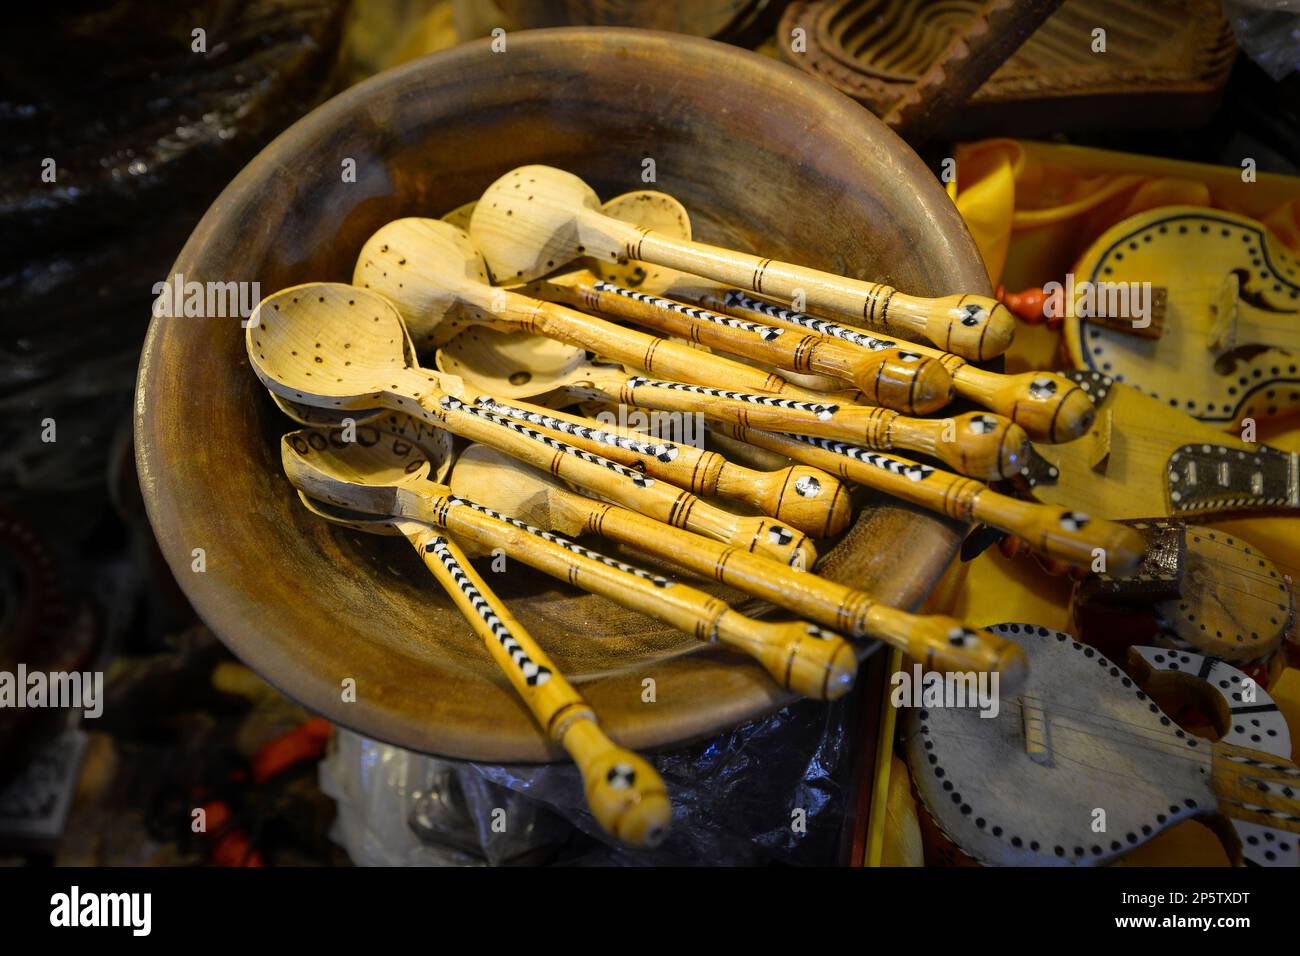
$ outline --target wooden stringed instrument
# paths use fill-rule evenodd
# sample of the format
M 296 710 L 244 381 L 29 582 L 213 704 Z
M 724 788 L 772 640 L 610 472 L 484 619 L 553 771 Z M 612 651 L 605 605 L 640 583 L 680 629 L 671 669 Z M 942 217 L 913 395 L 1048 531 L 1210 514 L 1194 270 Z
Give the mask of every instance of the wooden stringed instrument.
M 906 711 L 904 746 L 918 794 L 939 829 L 966 854 L 987 865 L 1089 866 L 1109 863 L 1185 819 L 1198 817 L 1211 826 L 1233 862 L 1267 866 L 1296 866 L 1300 861 L 1300 768 L 1289 761 L 1290 738 L 1286 720 L 1267 693 L 1230 664 L 1197 654 L 1138 646 L 1129 650 L 1129 672 L 1067 634 L 1032 625 L 1005 624 L 990 629 L 1021 645 L 1030 661 L 1029 680 L 1015 696 L 1003 695 L 996 716 L 982 717 L 977 707 L 923 706 Z M 1151 698 L 1174 689 L 1199 694 L 1208 701 L 1222 738 L 1212 741 L 1183 731 Z
M 1149 544 L 1137 573 L 1120 577 L 1103 572 L 1090 575 L 1076 584 L 1070 601 L 1074 630 L 1099 646 L 1112 647 L 1111 640 L 1145 643 L 1153 641 L 1243 665 L 1266 662 L 1276 654 L 1295 619 L 1292 589 L 1275 564 L 1253 546 L 1219 529 L 1164 519 L 1125 522 L 1143 534 Z
M 1159 400 L 1095 372 L 1078 371 L 1067 373 L 1097 404 L 1097 416 L 1087 434 L 1069 443 L 1033 445 L 1047 466 L 1035 460 L 1021 476 L 1037 499 L 1047 503 L 1067 503 L 1087 513 L 1114 520 L 1165 517 L 1219 518 L 1228 515 L 1300 515 L 1300 455 L 1256 442 L 1248 442 L 1195 419 Z
M 1262 223 L 1241 215 L 1198 207 L 1159 207 L 1125 219 L 1104 233 L 1081 258 L 1074 270 L 1075 288 L 1090 284 L 1095 292 L 1090 304 L 1085 296 L 1064 311 L 1065 339 L 1071 363 L 1077 369 L 1098 372 L 1140 390 L 1170 407 L 1210 423 L 1232 423 L 1246 417 L 1272 418 L 1300 408 L 1300 261 Z M 1133 294 L 1149 288 L 1146 315 L 1134 321 Z

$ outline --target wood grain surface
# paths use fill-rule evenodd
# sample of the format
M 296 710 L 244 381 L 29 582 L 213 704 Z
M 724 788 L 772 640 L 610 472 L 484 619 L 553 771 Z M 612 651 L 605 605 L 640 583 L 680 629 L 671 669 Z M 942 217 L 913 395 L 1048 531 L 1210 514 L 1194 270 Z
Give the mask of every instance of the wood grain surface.
M 658 187 L 683 201 L 701 239 L 932 295 L 990 291 L 980 259 L 957 213 L 921 161 L 864 109 L 793 69 L 713 42 L 644 31 L 565 29 L 511 34 L 504 54 L 479 41 L 408 64 L 352 88 L 292 126 L 234 180 L 197 227 L 172 271 L 196 281 L 260 281 L 264 294 L 307 280 L 348 281 L 363 242 L 384 222 L 404 215 L 436 216 L 475 198 L 502 173 L 527 162 L 572 169 L 605 196 L 641 187 L 642 160 L 655 159 Z M 416 751 L 498 762 L 559 759 L 447 598 L 439 593 L 407 544 L 331 527 L 303 510 L 279 468 L 278 438 L 295 426 L 275 407 L 248 367 L 238 318 L 156 318 L 142 354 L 136 405 L 136 458 L 147 508 L 170 567 L 200 614 L 237 654 L 286 693 L 339 724 Z M 789 701 L 759 666 L 514 566 L 487 579 L 624 745 L 642 750 L 700 738 Z M 821 572 L 901 606 L 916 604 L 954 554 L 960 528 L 896 503 L 869 498 L 857 522 L 835 547 L 825 546 Z M 656 704 L 642 703 L 643 679 L 656 681 Z M 205 549 L 206 572 L 191 571 L 193 548 Z M 356 183 L 342 182 L 341 163 L 356 160 Z M 357 681 L 357 702 L 341 700 L 346 677 Z M 718 590 L 748 612 L 762 606 Z

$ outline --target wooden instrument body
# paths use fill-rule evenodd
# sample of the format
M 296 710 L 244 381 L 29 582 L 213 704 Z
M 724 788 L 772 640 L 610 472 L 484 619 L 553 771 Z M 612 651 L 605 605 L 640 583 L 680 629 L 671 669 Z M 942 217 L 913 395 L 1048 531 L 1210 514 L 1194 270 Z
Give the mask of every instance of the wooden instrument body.
M 1098 372 L 1150 395 L 1170 407 L 1211 423 L 1229 424 L 1246 417 L 1272 417 L 1300 407 L 1300 261 L 1260 223 L 1244 216 L 1196 207 L 1162 207 L 1127 218 L 1103 234 L 1075 266 L 1075 284 L 1124 284 L 1129 292 L 1145 283 L 1155 292 L 1164 291 L 1164 318 L 1142 332 L 1112 327 L 1068 309 L 1064 326 L 1070 358 L 1075 367 Z
M 1117 578 L 1102 572 L 1078 582 L 1071 597 L 1071 614 L 1078 633 L 1101 640 L 1122 639 L 1126 631 L 1145 644 L 1153 628 L 1163 643 L 1244 665 L 1266 661 L 1277 652 L 1294 619 L 1294 599 L 1288 582 L 1273 563 L 1255 548 L 1220 529 L 1163 519 L 1127 522 L 1147 537 L 1148 551 L 1136 575 Z
M 1196 515 L 1208 517 L 1236 513 L 1297 513 L 1300 503 L 1296 456 L 1241 439 L 1195 419 L 1123 383 L 1111 383 L 1093 373 L 1073 373 L 1097 404 L 1098 413 L 1088 434 L 1070 443 L 1034 445 L 1039 454 L 1060 471 L 1055 481 L 1035 484 L 1033 497 L 1048 503 L 1065 503 L 1096 516 L 1117 520 Z
M 1259 753 L 1270 729 L 1278 740 L 1280 715 L 1270 700 L 1256 703 L 1263 716 L 1243 713 L 1233 726 L 1242 727 L 1221 745 L 1192 735 L 1177 727 L 1123 669 L 1065 633 L 1031 625 L 1010 624 L 990 628 L 1021 645 L 1029 661 L 1029 679 L 1017 696 L 1004 696 L 997 716 L 985 718 L 973 707 L 922 707 L 908 710 L 904 743 L 918 793 L 941 830 L 975 860 L 992 865 L 1082 866 L 1109 863 L 1169 827 L 1195 816 L 1220 818 L 1221 800 L 1237 800 L 1239 792 L 1218 777 L 1224 760 L 1251 759 L 1240 747 Z M 1137 669 L 1166 668 L 1194 681 L 1210 679 L 1228 689 L 1221 696 L 1229 713 L 1241 707 L 1241 674 L 1229 665 L 1199 656 L 1153 648 L 1135 648 Z M 1227 837 L 1229 853 L 1256 861 L 1248 843 Z M 1294 852 L 1297 834 L 1281 832 L 1280 841 Z M 1231 826 L 1251 828 L 1257 824 L 1236 819 Z M 1300 782 L 1300 769 L 1281 770 Z

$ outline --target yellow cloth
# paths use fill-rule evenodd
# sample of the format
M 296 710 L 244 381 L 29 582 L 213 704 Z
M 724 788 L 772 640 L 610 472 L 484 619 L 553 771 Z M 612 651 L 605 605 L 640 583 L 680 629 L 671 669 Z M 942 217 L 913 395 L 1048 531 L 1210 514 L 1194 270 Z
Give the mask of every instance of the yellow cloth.
M 947 188 L 971 231 L 993 282 L 1017 290 L 1059 278 L 1106 228 L 1132 215 L 1159 206 L 1177 204 L 1206 206 L 1244 214 L 1263 221 L 1290 247 L 1300 252 L 1300 178 L 1256 172 L 1253 183 L 1243 181 L 1243 168 L 1205 165 L 1081 147 L 1004 139 L 992 139 L 958 146 L 955 157 L 957 177 Z
M 975 239 L 992 281 L 1015 291 L 1060 279 L 1096 239 L 1113 224 L 1147 209 L 1169 204 L 1200 205 L 1241 213 L 1264 222 L 1289 247 L 1300 252 L 1300 178 L 1258 173 L 1255 182 L 1243 182 L 1241 168 L 1210 166 L 1069 146 L 997 139 L 957 147 L 957 179 L 947 187 Z M 1069 611 L 1070 582 L 1044 574 L 1031 558 L 1009 561 L 993 547 L 968 565 L 955 562 L 926 603 L 927 610 L 956 615 L 978 626 L 1018 620 L 1073 632 Z M 1229 861 L 1217 838 L 1203 825 L 1189 820 L 1128 854 L 1120 866 L 1225 866 Z M 1255 518 L 1209 523 L 1256 545 L 1286 572 L 1300 578 L 1300 518 Z M 1007 371 L 1060 367 L 1060 335 L 1044 326 L 1021 325 L 1007 360 Z M 1292 729 L 1294 757 L 1300 754 L 1300 669 L 1287 668 L 1269 688 Z M 1288 450 L 1300 450 L 1300 430 L 1294 417 L 1261 424 L 1259 439 Z

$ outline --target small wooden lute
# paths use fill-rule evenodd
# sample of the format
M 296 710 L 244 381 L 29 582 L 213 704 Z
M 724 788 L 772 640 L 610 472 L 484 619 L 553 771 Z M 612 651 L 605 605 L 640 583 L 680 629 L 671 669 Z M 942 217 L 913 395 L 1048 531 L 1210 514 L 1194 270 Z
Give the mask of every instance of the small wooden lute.
M 996 717 L 983 717 L 972 707 L 923 706 L 908 710 L 904 743 L 918 794 L 940 829 L 967 854 L 986 865 L 1088 866 L 1109 863 L 1185 819 L 1201 817 L 1212 825 L 1234 862 L 1264 865 L 1297 865 L 1300 828 L 1300 769 L 1285 757 L 1291 748 L 1286 723 L 1268 694 L 1230 664 L 1193 654 L 1141 647 L 1130 650 L 1130 667 L 1150 687 L 1171 680 L 1210 686 L 1226 719 L 1221 740 L 1198 738 L 1177 726 L 1125 670 L 1067 634 L 1032 625 L 1010 624 L 990 628 L 1021 645 L 1030 661 L 1029 679 L 1018 694 L 1004 697 Z
M 1087 434 L 1067 444 L 1035 444 L 1036 451 L 1051 465 L 1051 474 L 1028 472 L 1023 475 L 1040 501 L 1070 505 L 1113 520 L 1175 516 L 1188 517 L 1300 513 L 1300 456 L 1223 432 L 1129 386 L 1094 372 L 1067 373 L 1097 404 L 1097 414 Z
M 1071 362 L 1077 368 L 1098 372 L 1140 390 L 1173 408 L 1208 422 L 1229 423 L 1244 417 L 1273 417 L 1300 407 L 1300 262 L 1262 223 L 1244 216 L 1200 207 L 1160 207 L 1128 218 L 1104 233 L 1083 256 L 1074 269 L 1076 287 L 1088 282 L 1093 287 L 1092 303 L 1081 297 L 1078 308 L 1066 309 L 1064 326 Z M 1134 309 L 1133 293 L 1149 298 L 1148 309 Z

